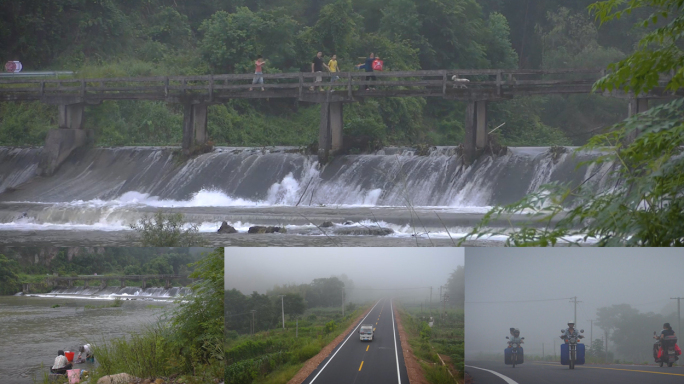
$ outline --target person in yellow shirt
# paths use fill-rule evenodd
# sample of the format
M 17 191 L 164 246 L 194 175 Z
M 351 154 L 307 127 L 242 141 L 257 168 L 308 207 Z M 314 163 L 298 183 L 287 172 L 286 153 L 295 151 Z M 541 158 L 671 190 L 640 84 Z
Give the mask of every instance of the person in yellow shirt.
M 340 72 L 339 71 L 339 69 L 336 55 L 334 54 L 328 64 L 329 70 L 332 74 Z M 339 78 L 339 76 L 333 75 L 331 77 L 331 82 L 336 82 Z

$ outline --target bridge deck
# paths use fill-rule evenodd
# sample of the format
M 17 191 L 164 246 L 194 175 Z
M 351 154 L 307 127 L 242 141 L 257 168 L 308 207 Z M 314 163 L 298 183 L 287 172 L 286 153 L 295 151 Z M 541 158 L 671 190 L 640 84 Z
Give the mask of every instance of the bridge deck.
M 165 279 L 185 279 L 190 277 L 182 275 L 81 275 L 79 276 L 69 276 L 47 277 L 48 280 L 57 282 L 58 281 L 66 281 L 73 280 L 71 281 L 100 280 L 142 280 Z
M 292 98 L 307 102 L 348 102 L 367 97 L 439 97 L 458 100 L 492 100 L 534 95 L 557 94 L 592 93 L 592 85 L 605 73 L 600 69 L 565 69 L 561 70 L 447 70 L 388 72 L 373 72 L 378 81 L 366 81 L 367 72 L 345 72 L 334 74 L 340 78 L 331 83 L 331 73 L 284 73 L 263 75 L 265 85 L 252 85 L 253 74 L 124 78 L 70 79 L 34 79 L 18 78 L 0 79 L 0 101 L 42 101 L 50 104 L 99 103 L 105 100 L 153 100 L 177 103 L 221 103 L 234 98 L 251 99 Z M 659 97 L 668 96 L 660 87 L 651 94 L 639 97 Z M 454 74 L 470 82 L 454 82 L 451 78 Z M 314 83 L 317 76 L 323 77 L 323 83 Z M 312 86 L 324 85 L 325 93 Z M 366 85 L 376 88 L 368 91 L 364 90 Z

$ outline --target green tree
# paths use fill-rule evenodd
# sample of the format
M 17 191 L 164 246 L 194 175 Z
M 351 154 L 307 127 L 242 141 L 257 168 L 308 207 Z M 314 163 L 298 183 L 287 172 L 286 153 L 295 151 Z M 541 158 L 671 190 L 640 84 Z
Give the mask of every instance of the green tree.
M 287 315 L 299 315 L 303 314 L 306 309 L 306 305 L 302 296 L 295 294 L 291 293 L 287 293 L 283 298 L 285 313 Z
M 7 295 L 14 294 L 21 291 L 21 284 L 18 277 L 19 269 L 18 263 L 14 260 L 7 258 L 4 254 L 0 254 L 0 295 Z
M 458 266 L 451 274 L 447 282 L 446 287 L 446 291 L 449 296 L 449 305 L 452 306 L 463 307 L 465 300 L 465 271 L 463 266 Z
M 143 247 L 179 247 L 196 246 L 201 245 L 201 239 L 197 225 L 187 225 L 182 214 L 166 214 L 159 210 L 153 217 L 144 217 L 135 224 L 129 226 L 136 232 Z
M 171 322 L 171 326 L 174 344 L 184 359 L 185 368 L 192 372 L 195 362 L 209 363 L 217 361 L 223 361 L 224 325 L 224 248 L 217 248 L 193 265 L 195 269 L 191 276 L 192 278 L 201 279 L 192 286 L 193 295 L 187 296 L 180 300 Z
M 313 27 L 305 32 L 304 40 L 311 45 L 310 55 L 312 56 L 318 51 L 322 51 L 328 56 L 335 54 L 340 58 L 350 59 L 349 55 L 355 42 L 358 38 L 356 23 L 358 16 L 353 13 L 351 0 L 336 0 L 335 2 L 324 6 L 321 10 L 317 21 Z

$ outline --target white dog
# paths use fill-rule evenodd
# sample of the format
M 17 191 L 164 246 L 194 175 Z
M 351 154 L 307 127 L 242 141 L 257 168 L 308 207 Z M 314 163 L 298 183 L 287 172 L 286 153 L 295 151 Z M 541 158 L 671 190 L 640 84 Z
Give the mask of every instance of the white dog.
M 467 79 L 459 78 L 459 76 L 457 75 L 453 75 L 451 79 L 456 83 L 453 86 L 453 88 L 467 88 L 467 83 L 471 80 Z

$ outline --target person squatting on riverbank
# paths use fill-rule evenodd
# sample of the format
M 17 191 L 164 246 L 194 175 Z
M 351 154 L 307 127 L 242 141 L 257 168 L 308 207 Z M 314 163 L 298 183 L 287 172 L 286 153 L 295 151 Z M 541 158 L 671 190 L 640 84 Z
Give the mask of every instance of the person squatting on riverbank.
M 83 360 L 82 359 L 82 354 L 85 354 L 85 360 L 82 361 L 84 361 L 90 363 L 94 363 L 94 356 L 90 344 L 86 344 L 86 345 L 79 346 L 79 353 L 77 359 L 79 361 Z
M 72 363 L 69 363 L 67 359 L 63 350 L 58 350 L 58 356 L 55 358 L 54 363 L 50 370 L 51 373 L 56 374 L 66 375 L 66 371 L 73 368 Z
M 329 70 L 331 69 L 324 63 L 322 58 L 323 54 L 322 52 L 318 52 L 316 56 L 312 59 L 311 68 L 312 73 L 323 73 L 323 66 Z M 315 81 L 317 83 L 322 83 L 322 75 L 317 75 Z M 314 87 L 310 87 L 310 91 L 314 89 Z M 319 87 L 320 90 L 323 90 L 323 87 Z
M 252 82 L 253 85 L 258 84 L 264 85 L 263 73 L 263 69 L 262 68 L 264 64 L 265 64 L 267 60 L 263 59 L 261 55 L 257 55 L 257 60 L 253 63 L 255 63 L 255 75 Z M 253 91 L 253 87 L 248 90 Z M 264 91 L 264 89 L 262 86 L 261 90 Z

